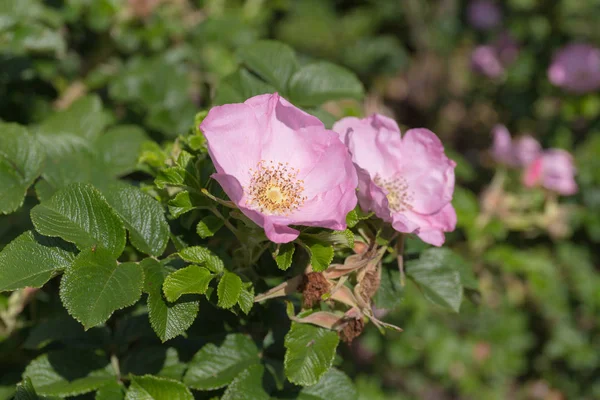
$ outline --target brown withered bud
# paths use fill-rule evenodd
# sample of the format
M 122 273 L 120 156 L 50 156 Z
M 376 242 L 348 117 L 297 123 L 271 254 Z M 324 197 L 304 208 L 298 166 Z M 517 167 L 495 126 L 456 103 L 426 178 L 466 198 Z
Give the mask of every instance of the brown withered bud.
M 341 340 L 348 344 L 352 343 L 353 340 L 361 334 L 364 329 L 365 324 L 363 318 L 359 318 L 355 319 L 353 318 L 348 320 L 344 326 L 338 333 Z
M 360 283 L 360 295 L 365 301 L 369 301 L 376 293 L 379 288 L 381 279 L 379 269 L 369 271 L 364 274 Z
M 303 308 L 312 308 L 316 304 L 321 301 L 321 297 L 330 290 L 330 284 L 321 272 L 311 272 L 304 275 L 303 280 L 298 289 L 303 295 Z

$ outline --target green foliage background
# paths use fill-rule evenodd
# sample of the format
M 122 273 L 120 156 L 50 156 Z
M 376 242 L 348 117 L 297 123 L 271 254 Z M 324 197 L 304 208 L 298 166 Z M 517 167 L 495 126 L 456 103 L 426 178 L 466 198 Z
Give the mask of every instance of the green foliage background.
M 470 72 L 469 59 L 473 46 L 493 40 L 495 33 L 476 32 L 465 22 L 467 1 L 379 0 L 336 1 L 332 0 L 163 0 L 0 0 L 0 215 L 0 291 L 45 284 L 24 309 L 15 312 L 9 292 L 1 293 L 0 398 L 11 398 L 19 381 L 17 398 L 76 395 L 80 398 L 123 399 L 125 389 L 114 380 L 115 369 L 128 383 L 127 399 L 186 399 L 190 398 L 263 399 L 276 392 L 297 399 L 600 399 L 600 252 L 600 93 L 573 96 L 550 85 L 545 74 L 554 51 L 571 40 L 600 44 L 600 2 L 596 0 L 509 0 L 502 2 L 503 25 L 520 43 L 520 54 L 503 79 L 493 81 Z M 315 385 L 302 388 L 284 382 L 283 370 L 293 383 L 315 383 L 283 356 L 286 348 L 302 345 L 303 338 L 331 333 L 303 324 L 283 340 L 291 326 L 282 301 L 257 304 L 246 318 L 253 296 L 300 272 L 291 259 L 277 258 L 283 276 L 268 255 L 239 254 L 233 237 L 204 207 L 214 207 L 191 189 L 204 187 L 210 173 L 194 121 L 201 109 L 275 91 L 321 118 L 328 126 L 342 116 L 381 112 L 394 114 L 402 127 L 427 127 L 439 135 L 458 164 L 455 200 L 460 228 L 446 236 L 450 254 L 430 253 L 416 240 L 407 241 L 407 275 L 422 286 L 401 285 L 391 257 L 382 288 L 375 300 L 378 307 L 393 309 L 384 319 L 405 329 L 382 336 L 371 324 L 351 346 L 341 344 L 337 354 L 327 353 L 338 336 L 324 337 L 325 366 L 334 365 Z M 494 216 L 483 228 L 478 222 L 485 213 L 480 197 L 495 173 L 487 151 L 493 124 L 504 123 L 515 133 L 531 132 L 545 147 L 561 147 L 575 153 L 580 193 L 563 201 L 572 207 L 566 235 L 549 235 L 548 230 L 528 226 L 517 230 Z M 463 298 L 439 297 L 417 277 L 427 261 L 441 268 L 436 273 L 454 277 L 464 289 Z M 257 261 L 252 269 L 230 271 L 231 258 Z M 113 295 L 97 289 L 102 280 L 107 288 L 118 288 Z M 49 257 L 56 261 L 49 269 L 38 268 Z M 252 273 L 268 277 L 258 288 Z M 89 210 L 89 219 L 80 216 L 79 206 Z M 510 189 L 519 192 L 518 180 L 512 179 Z M 87 201 L 70 210 L 69 205 L 83 198 Z M 186 287 L 191 277 L 202 284 Z M 220 249 L 217 256 L 204 248 Z

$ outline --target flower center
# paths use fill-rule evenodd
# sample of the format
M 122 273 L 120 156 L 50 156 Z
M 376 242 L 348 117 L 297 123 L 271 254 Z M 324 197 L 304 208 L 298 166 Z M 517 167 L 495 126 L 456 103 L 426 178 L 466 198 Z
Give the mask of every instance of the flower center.
M 248 187 L 244 188 L 247 194 L 247 205 L 264 213 L 272 215 L 288 215 L 301 207 L 306 199 L 306 197 L 302 195 L 304 191 L 304 181 L 296 178 L 300 170 L 290 167 L 288 163 L 274 162 L 261 160 L 257 165 L 256 169 L 252 168 L 249 170 L 251 177 Z
M 387 197 L 389 205 L 389 209 L 393 212 L 399 212 L 412 209 L 412 204 L 413 198 L 412 193 L 408 189 L 408 185 L 405 179 L 400 176 L 396 176 L 389 179 L 383 179 L 377 174 L 374 179 L 374 183 L 387 191 Z

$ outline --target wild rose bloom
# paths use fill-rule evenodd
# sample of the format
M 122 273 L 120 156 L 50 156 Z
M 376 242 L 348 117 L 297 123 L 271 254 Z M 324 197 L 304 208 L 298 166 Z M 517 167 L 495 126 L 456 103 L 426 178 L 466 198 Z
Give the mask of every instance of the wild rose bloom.
M 377 113 L 367 118 L 361 119 L 350 117 L 338 121 L 333 128 L 348 147 L 358 172 L 359 182 L 358 198 L 362 209 L 373 212 L 400 232 L 417 234 L 423 241 L 438 246 L 442 245 L 445 239 L 444 233 L 455 229 L 456 215 L 451 204 L 454 188 L 454 169 L 456 164 L 445 156 L 442 143 L 435 134 L 426 129 L 411 129 L 401 136 L 399 128 L 394 120 Z
M 576 193 L 578 188 L 574 178 L 576 171 L 571 154 L 566 151 L 558 149 L 550 149 L 544 152 L 531 163 L 526 170 L 523 179 L 524 186 L 531 187 L 540 185 L 547 189 L 563 195 L 572 195 Z
M 551 83 L 568 91 L 576 93 L 585 93 L 595 91 L 600 89 L 600 49 L 586 44 L 582 44 L 575 43 L 566 46 L 555 54 L 551 65 L 548 70 L 548 76 Z
M 321 121 L 297 108 L 277 94 L 267 94 L 253 97 L 242 103 L 225 105 L 212 108 L 200 126 L 207 141 L 209 153 L 217 171 L 212 177 L 218 181 L 229 197 L 247 217 L 263 228 L 267 237 L 274 242 L 283 244 L 298 238 L 299 232 L 288 225 L 313 226 L 341 230 L 346 228 L 345 216 L 356 206 L 357 175 L 348 151 L 335 132 L 326 129 Z
M 477 0 L 470 3 L 467 10 L 467 17 L 470 24 L 475 28 L 481 30 L 490 30 L 500 25 L 502 18 L 500 7 L 493 1 L 487 0 Z
M 528 135 L 523 136 L 513 141 L 507 128 L 503 125 L 496 125 L 492 131 L 493 136 L 492 155 L 497 162 L 513 167 L 520 167 L 527 166 L 537 158 L 541 152 L 541 146 L 538 141 Z

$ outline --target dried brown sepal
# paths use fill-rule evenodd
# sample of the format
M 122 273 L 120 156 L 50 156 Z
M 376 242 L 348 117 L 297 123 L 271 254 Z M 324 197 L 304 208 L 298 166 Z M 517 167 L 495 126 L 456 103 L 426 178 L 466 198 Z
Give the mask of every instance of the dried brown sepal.
M 365 324 L 363 318 L 359 318 L 355 319 L 353 318 L 347 320 L 344 325 L 342 329 L 338 333 L 341 340 L 348 344 L 352 343 L 353 340 L 361 334 L 364 329 Z
M 298 290 L 303 294 L 303 308 L 311 308 L 320 302 L 323 295 L 329 292 L 331 285 L 321 272 L 311 272 L 304 275 L 302 283 L 299 285 Z

